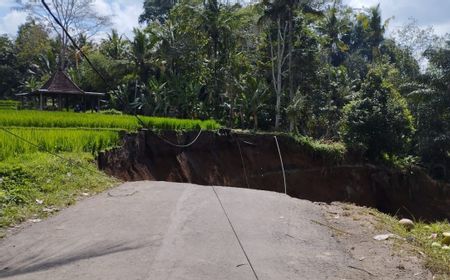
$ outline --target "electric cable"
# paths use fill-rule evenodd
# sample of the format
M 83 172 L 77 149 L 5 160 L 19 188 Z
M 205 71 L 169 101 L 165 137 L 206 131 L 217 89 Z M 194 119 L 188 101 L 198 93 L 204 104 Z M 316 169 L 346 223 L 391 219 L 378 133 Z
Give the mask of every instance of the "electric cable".
M 0 127 L 0 130 L 4 131 L 5 133 L 9 134 L 26 143 L 37 148 L 40 151 L 47 153 L 60 159 L 70 164 L 78 167 L 82 169 L 87 170 L 91 172 L 95 172 L 95 171 L 85 167 L 78 164 L 76 164 L 76 162 L 70 159 L 68 159 L 56 153 L 50 151 L 44 148 L 44 149 L 37 144 L 34 143 L 22 137 L 3 127 Z
M 186 148 L 191 146 L 197 141 L 200 136 L 202 132 L 201 128 L 198 134 L 194 139 L 194 140 L 187 144 L 177 144 L 173 143 L 166 139 L 162 137 L 155 133 L 155 134 L 157 137 L 158 138 L 164 142 L 172 146 L 179 148 Z
M 227 213 L 219 196 L 217 192 L 214 187 L 215 186 L 211 186 L 211 187 L 214 192 L 217 199 L 222 209 L 235 236 L 244 255 L 254 275 L 256 280 L 260 280 L 259 279 L 255 270 L 250 260 L 236 231 Z
M 248 180 L 247 173 L 244 161 L 242 152 L 241 147 L 239 143 L 239 141 L 243 141 L 234 135 L 236 134 L 232 134 L 233 137 L 238 146 L 239 151 L 244 175 L 247 186 L 247 188 L 250 188 L 249 182 Z
M 284 165 L 280 149 L 279 144 L 277 138 L 277 136 L 274 136 L 274 137 L 276 144 L 280 160 L 281 164 L 283 178 L 284 188 L 285 194 L 287 194 L 287 188 L 286 177 L 285 172 Z
M 41 0 L 41 2 L 47 11 L 55 21 L 62 29 L 73 45 L 82 55 L 86 60 L 90 66 L 103 81 L 106 85 L 108 82 L 106 79 L 99 70 L 95 67 L 91 61 L 81 48 L 80 48 L 76 42 L 64 26 L 54 14 L 51 10 L 50 8 L 44 0 Z M 147 127 L 146 126 L 144 122 L 138 117 L 136 112 L 134 112 L 134 115 L 138 120 L 145 129 Z M 116 95 L 116 96 L 120 101 L 123 105 L 128 104 L 120 95 Z
M 55 21 L 62 29 L 76 49 L 81 53 L 88 63 L 93 69 L 102 79 L 105 83 L 106 85 L 107 81 L 105 78 L 92 63 L 85 53 L 80 48 L 72 37 L 64 26 L 59 20 L 53 13 L 50 9 L 46 2 L 43 0 L 41 0 L 41 2 L 47 11 L 52 17 Z

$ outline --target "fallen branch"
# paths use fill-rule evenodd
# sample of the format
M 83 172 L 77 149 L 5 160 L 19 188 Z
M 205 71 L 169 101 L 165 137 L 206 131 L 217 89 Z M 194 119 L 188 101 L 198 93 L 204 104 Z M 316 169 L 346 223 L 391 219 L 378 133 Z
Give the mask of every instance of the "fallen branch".
M 354 269 L 359 270 L 365 272 L 370 275 L 372 276 L 376 276 L 375 275 L 368 271 L 364 269 L 349 265 L 348 267 Z
M 351 235 L 351 233 L 344 231 L 330 225 L 325 224 L 315 220 L 310 220 L 310 221 L 319 225 L 327 227 L 335 231 L 345 234 Z
M 107 192 L 108 196 L 113 197 L 126 197 L 131 196 L 137 193 L 138 193 L 138 191 L 134 191 L 134 192 L 122 195 L 114 195 L 109 192 L 108 193 Z

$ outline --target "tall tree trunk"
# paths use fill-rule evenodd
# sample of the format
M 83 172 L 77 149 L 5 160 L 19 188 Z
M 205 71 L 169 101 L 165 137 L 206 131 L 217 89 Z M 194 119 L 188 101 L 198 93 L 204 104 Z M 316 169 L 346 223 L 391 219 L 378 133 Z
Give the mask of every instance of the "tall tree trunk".
M 275 125 L 275 129 L 278 130 L 281 122 L 281 103 L 282 81 L 282 57 L 280 57 L 281 50 L 281 46 L 280 31 L 281 27 L 280 18 L 278 18 L 278 27 L 279 33 L 278 31 L 277 58 L 277 76 L 276 97 L 276 110 Z
M 63 71 L 65 66 L 64 64 L 65 64 L 65 45 L 65 34 L 63 29 L 62 28 L 61 37 L 61 47 L 60 51 L 59 66 L 59 70 Z
M 293 22 L 292 7 L 290 7 L 288 13 L 289 11 L 289 17 L 288 22 L 289 20 L 288 41 L 288 72 L 289 94 L 289 100 L 292 104 L 294 97 L 294 92 L 293 77 L 292 66 L 293 44 Z M 289 130 L 291 133 L 294 129 L 295 122 L 292 118 L 289 121 Z
M 255 111 L 253 112 L 254 124 L 254 130 L 256 131 L 258 128 L 258 123 L 257 112 Z
M 275 115 L 275 129 L 278 130 L 280 126 L 281 122 L 281 108 L 282 86 L 282 75 L 283 65 L 285 61 L 284 53 L 285 49 L 285 41 L 287 29 L 287 22 L 285 25 L 283 31 L 281 25 L 281 17 L 278 17 L 277 24 L 277 53 L 275 56 L 273 48 L 273 44 L 269 34 L 269 41 L 271 49 L 272 72 L 272 76 L 273 84 L 276 96 Z M 276 66 L 274 65 L 276 61 Z

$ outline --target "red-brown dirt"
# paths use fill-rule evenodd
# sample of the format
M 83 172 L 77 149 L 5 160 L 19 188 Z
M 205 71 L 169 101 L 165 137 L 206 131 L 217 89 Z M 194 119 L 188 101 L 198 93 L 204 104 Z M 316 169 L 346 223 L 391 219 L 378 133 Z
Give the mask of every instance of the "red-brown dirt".
M 195 183 L 195 184 L 228 186 L 284 192 L 284 187 L 280 161 L 273 135 L 254 135 L 234 133 L 222 135 L 211 132 L 203 132 L 194 144 L 185 148 L 174 147 L 161 139 L 176 143 L 189 143 L 197 136 L 196 132 L 180 134 L 173 132 L 164 132 L 159 136 L 150 131 L 142 131 L 137 134 L 129 134 L 124 137 L 123 147 L 101 153 L 98 158 L 99 167 L 107 173 L 126 181 L 149 180 Z M 286 171 L 287 193 L 291 196 L 313 201 L 330 202 L 335 201 L 350 202 L 379 209 L 384 212 L 427 220 L 450 219 L 450 186 L 434 181 L 418 168 L 405 171 L 394 170 L 384 167 L 365 164 L 352 164 L 345 160 L 340 162 L 326 157 L 299 144 L 289 136 L 277 136 Z

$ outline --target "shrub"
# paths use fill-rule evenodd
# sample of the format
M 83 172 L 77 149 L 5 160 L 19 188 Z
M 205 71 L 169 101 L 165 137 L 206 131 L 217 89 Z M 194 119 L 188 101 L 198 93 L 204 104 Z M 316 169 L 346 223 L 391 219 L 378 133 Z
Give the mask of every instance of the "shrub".
M 401 96 L 392 83 L 389 82 L 388 77 L 393 74 L 389 65 L 375 65 L 370 69 L 362 86 L 360 91 L 356 94 L 356 98 L 344 108 L 344 119 L 341 132 L 344 140 L 349 147 L 352 147 L 363 151 L 367 158 L 372 159 L 382 159 L 384 153 L 390 156 L 395 155 L 402 155 L 406 150 L 410 143 L 413 130 L 413 120 L 405 99 Z

